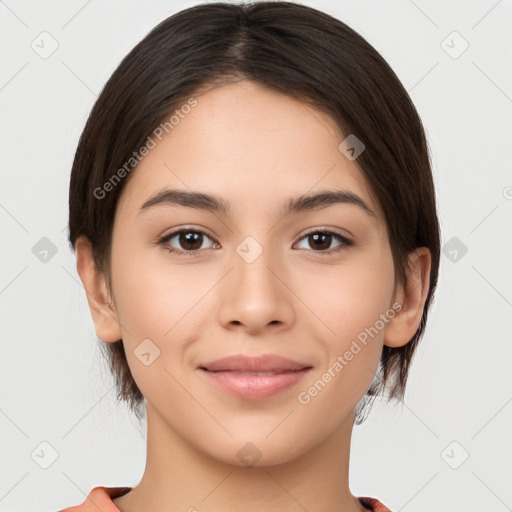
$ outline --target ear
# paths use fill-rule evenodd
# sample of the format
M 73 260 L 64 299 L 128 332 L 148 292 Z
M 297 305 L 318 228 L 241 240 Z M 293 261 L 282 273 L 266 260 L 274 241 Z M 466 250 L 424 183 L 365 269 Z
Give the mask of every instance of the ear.
M 79 237 L 75 245 L 77 270 L 86 292 L 88 302 L 97 335 L 100 339 L 106 342 L 114 342 L 120 340 L 122 337 L 120 325 L 117 314 L 110 300 L 105 278 L 97 269 L 93 257 L 92 248 L 88 239 L 84 237 Z
M 431 254 L 427 247 L 421 247 L 409 254 L 410 270 L 407 274 L 407 279 L 405 284 L 398 285 L 395 294 L 395 303 L 401 304 L 401 308 L 396 314 L 394 318 L 389 321 L 386 327 L 384 339 L 384 345 L 391 347 L 397 347 L 406 345 L 412 338 L 416 332 L 420 324 L 423 313 L 425 302 L 428 294 L 430 282 Z

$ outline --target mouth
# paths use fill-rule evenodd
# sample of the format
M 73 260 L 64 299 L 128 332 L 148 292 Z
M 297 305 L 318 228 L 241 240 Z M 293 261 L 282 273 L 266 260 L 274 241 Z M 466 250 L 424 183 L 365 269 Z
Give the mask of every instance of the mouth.
M 290 389 L 295 386 L 308 374 L 313 367 L 310 366 L 299 369 L 292 370 L 286 369 L 280 369 L 269 371 L 252 371 L 224 370 L 212 370 L 205 367 L 199 367 L 198 369 L 205 377 L 206 381 L 217 389 L 232 396 L 246 400 L 260 400 L 269 398 Z
M 199 368 L 206 371 L 210 371 L 214 373 L 228 373 L 235 374 L 241 376 L 259 376 L 276 375 L 280 375 L 285 373 L 289 373 L 296 372 L 302 370 L 284 370 L 272 371 L 250 372 L 241 372 L 233 370 L 210 370 L 206 368 Z
M 260 356 L 249 356 L 241 354 L 226 357 L 210 362 L 199 365 L 199 369 L 214 372 L 235 372 L 248 375 L 281 374 L 286 372 L 299 371 L 312 367 L 311 365 L 273 354 L 267 354 Z

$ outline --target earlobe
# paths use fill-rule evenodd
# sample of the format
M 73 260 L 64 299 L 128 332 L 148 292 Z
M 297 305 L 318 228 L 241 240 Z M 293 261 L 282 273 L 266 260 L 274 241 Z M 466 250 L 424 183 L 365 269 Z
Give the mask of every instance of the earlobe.
M 110 302 L 108 290 L 104 275 L 97 270 L 94 260 L 91 246 L 89 241 L 84 236 L 77 239 L 75 246 L 77 271 L 83 284 L 97 335 L 101 340 L 108 342 L 115 342 L 122 338 L 122 335 L 116 311 Z
M 409 256 L 410 266 L 410 270 L 407 275 L 407 283 L 398 285 L 395 297 L 395 302 L 401 305 L 400 310 L 386 327 L 384 339 L 384 345 L 391 347 L 397 347 L 406 345 L 412 338 L 416 332 L 420 324 L 423 313 L 425 302 L 428 294 L 430 282 L 431 254 L 427 247 L 421 247 L 412 252 Z

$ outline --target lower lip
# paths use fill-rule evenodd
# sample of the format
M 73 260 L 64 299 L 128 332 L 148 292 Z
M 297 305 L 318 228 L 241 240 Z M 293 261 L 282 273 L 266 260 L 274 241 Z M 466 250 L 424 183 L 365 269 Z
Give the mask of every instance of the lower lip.
M 254 400 L 263 399 L 275 395 L 289 387 L 296 384 L 309 372 L 310 368 L 297 371 L 291 371 L 273 375 L 242 375 L 233 371 L 218 371 L 216 372 L 200 369 L 216 386 L 240 398 Z

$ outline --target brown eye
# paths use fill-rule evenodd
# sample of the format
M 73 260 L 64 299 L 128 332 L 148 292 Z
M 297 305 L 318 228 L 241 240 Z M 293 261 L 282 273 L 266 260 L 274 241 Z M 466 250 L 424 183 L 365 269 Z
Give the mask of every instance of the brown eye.
M 182 231 L 178 236 L 178 240 L 179 244 L 183 249 L 187 250 L 193 250 L 200 249 L 202 245 L 202 239 L 203 235 L 201 233 L 189 231 Z
M 200 249 L 204 249 L 203 244 L 206 239 L 212 240 L 207 234 L 200 230 L 190 229 L 181 229 L 183 230 L 176 231 L 162 238 L 159 243 L 172 253 L 185 254 L 196 254 L 200 252 Z
M 308 235 L 309 242 L 313 249 L 318 250 L 322 250 L 329 249 L 331 245 L 332 239 L 332 235 L 323 233 L 316 233 L 314 234 Z
M 313 251 L 325 254 L 329 254 L 333 252 L 353 245 L 352 241 L 337 233 L 330 231 L 317 230 L 306 234 L 301 240 L 305 240 Z M 337 239 L 340 243 L 332 248 L 332 242 Z

